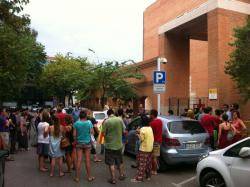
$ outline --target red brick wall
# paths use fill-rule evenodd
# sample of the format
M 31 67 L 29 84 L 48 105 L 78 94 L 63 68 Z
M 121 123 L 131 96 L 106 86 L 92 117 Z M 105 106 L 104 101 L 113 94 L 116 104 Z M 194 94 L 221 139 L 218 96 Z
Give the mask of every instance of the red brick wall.
M 143 59 L 146 60 L 156 57 L 159 55 L 159 45 L 158 28 L 162 25 L 171 20 L 184 13 L 197 7 L 203 3 L 207 1 L 208 0 L 158 0 L 153 4 L 149 7 L 148 7 L 144 13 L 144 45 L 143 43 L 144 50 Z
M 240 103 L 241 99 L 237 89 L 236 89 L 235 85 L 228 75 L 224 73 L 225 62 L 229 60 L 229 54 L 232 52 L 233 48 L 227 44 L 233 41 L 233 28 L 239 26 L 243 26 L 246 22 L 246 15 L 231 11 L 220 9 L 216 9 L 208 14 L 208 55 L 209 53 L 208 60 L 208 71 L 209 75 L 208 80 L 208 88 L 218 88 L 218 100 L 209 102 L 210 105 L 217 107 L 221 106 L 225 103 L 231 104 L 235 102 Z M 242 103 L 241 104 L 241 111 L 245 119 L 250 119 L 249 106 Z
M 195 93 L 197 95 L 194 97 L 208 97 L 208 45 L 207 41 L 191 40 L 190 41 L 190 66 L 191 86 L 191 92 Z

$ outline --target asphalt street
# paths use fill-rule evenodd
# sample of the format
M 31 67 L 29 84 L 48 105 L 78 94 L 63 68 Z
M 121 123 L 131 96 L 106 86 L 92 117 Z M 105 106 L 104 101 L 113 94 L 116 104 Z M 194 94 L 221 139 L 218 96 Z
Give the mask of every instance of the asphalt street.
M 105 187 L 114 186 L 126 187 L 139 186 L 143 186 L 172 187 L 197 187 L 197 185 L 194 177 L 195 175 L 195 166 L 186 165 L 176 166 L 164 172 L 152 177 L 151 181 L 146 181 L 142 183 L 131 183 L 130 180 L 136 173 L 136 169 L 132 169 L 130 166 L 135 159 L 130 156 L 124 156 L 126 171 L 127 179 L 124 181 L 118 181 L 116 185 L 112 185 L 106 182 L 109 176 L 108 170 L 104 162 L 98 163 L 91 162 L 92 172 L 96 179 L 91 183 L 87 182 L 85 178 L 85 170 L 83 165 L 82 174 L 80 183 L 75 183 L 73 180 L 74 173 L 70 174 L 67 174 L 63 177 L 58 177 L 56 176 L 52 178 L 49 177 L 49 173 L 43 173 L 38 171 L 37 162 L 37 157 L 35 148 L 33 148 L 27 152 L 20 152 L 15 155 L 15 161 L 11 162 L 6 162 L 5 179 L 5 187 L 58 187 L 81 186 Z M 101 157 L 103 161 L 103 157 L 101 156 Z

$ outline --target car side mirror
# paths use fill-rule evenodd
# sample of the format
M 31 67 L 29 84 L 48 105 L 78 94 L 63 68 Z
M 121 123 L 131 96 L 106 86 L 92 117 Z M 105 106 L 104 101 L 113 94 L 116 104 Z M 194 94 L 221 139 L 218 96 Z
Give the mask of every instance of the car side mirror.
M 242 158 L 250 158 L 250 148 L 248 147 L 245 147 L 241 148 L 241 149 L 239 153 L 239 156 Z

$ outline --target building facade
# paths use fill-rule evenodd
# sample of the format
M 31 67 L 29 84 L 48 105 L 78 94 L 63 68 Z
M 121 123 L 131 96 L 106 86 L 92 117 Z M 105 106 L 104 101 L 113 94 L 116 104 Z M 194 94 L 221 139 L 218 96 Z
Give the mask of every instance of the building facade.
M 143 48 L 143 62 L 137 63 L 145 77 L 144 79 L 135 81 L 140 99 L 134 105 L 143 104 L 146 109 L 157 108 L 157 96 L 153 92 L 152 72 L 158 67 L 156 61 L 158 57 L 165 57 L 168 62 L 166 65 L 161 65 L 161 69 L 167 72 L 166 92 L 161 95 L 161 113 L 165 115 L 170 108 L 179 113 L 185 108 L 192 107 L 196 104 L 208 105 L 218 109 L 224 104 L 240 103 L 241 112 L 245 118 L 250 118 L 249 112 L 250 108 L 250 103 L 241 103 L 241 98 L 230 77 L 224 73 L 225 62 L 229 59 L 229 55 L 233 49 L 228 44 L 233 41 L 233 29 L 239 26 L 243 26 L 246 22 L 247 17 L 250 13 L 250 0 L 158 0 L 146 9 L 144 13 Z M 217 99 L 209 99 L 209 91 L 216 95 Z

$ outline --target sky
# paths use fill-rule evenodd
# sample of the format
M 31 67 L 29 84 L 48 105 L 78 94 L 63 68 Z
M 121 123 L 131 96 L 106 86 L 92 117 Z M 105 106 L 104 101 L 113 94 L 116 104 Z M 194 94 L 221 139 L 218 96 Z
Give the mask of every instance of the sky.
M 65 53 L 70 52 L 75 56 L 87 57 L 92 60 L 98 62 L 102 62 L 108 60 L 114 60 L 121 61 L 131 59 L 135 61 L 141 61 L 143 52 L 143 11 L 156 0 L 30 0 L 30 3 L 25 7 L 24 12 L 30 15 L 31 19 L 31 27 L 38 31 L 38 41 L 44 45 L 48 56 L 53 56 L 58 53 L 67 54 Z M 93 49 L 95 53 L 88 50 L 89 49 Z

